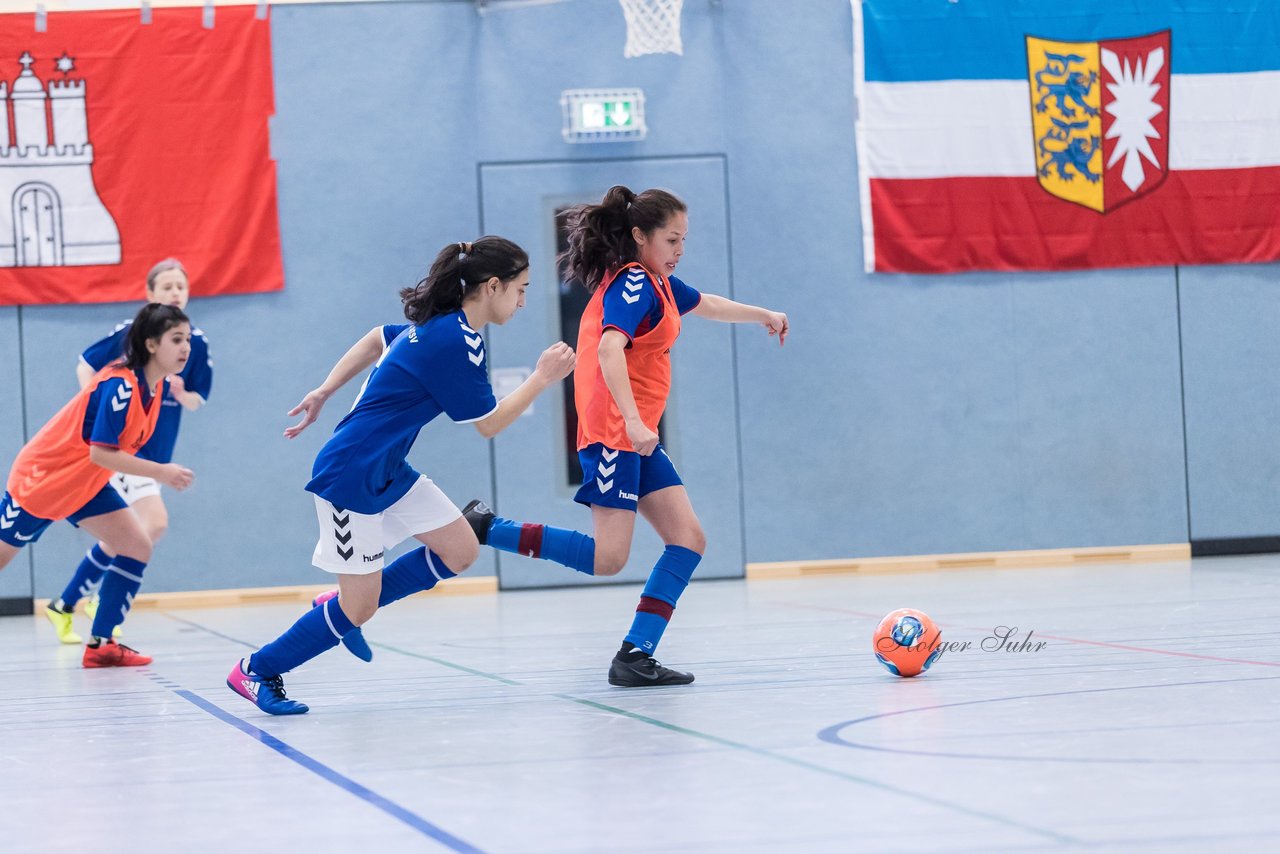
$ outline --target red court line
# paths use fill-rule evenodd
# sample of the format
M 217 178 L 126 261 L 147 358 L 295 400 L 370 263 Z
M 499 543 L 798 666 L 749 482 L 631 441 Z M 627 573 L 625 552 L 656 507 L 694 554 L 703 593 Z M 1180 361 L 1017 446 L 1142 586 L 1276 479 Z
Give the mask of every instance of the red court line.
M 1114 643 L 1110 642 L 1090 640 L 1043 634 L 1037 634 L 1040 638 L 1087 645 L 1203 660 L 1228 663 L 1276 667 L 1280 667 L 1280 661 L 1263 661 L 1232 658 Z M 833 612 L 877 619 L 884 615 L 835 607 L 807 605 L 795 603 L 782 603 L 788 607 Z M 990 629 L 967 626 L 954 627 L 974 631 L 988 631 Z M 946 625 L 935 621 L 940 629 Z
M 1221 662 L 1277 667 L 1280 667 L 1280 662 L 1272 661 L 1262 661 L 1205 655 L 1201 654 L 1143 647 L 1107 642 L 1080 639 L 1049 635 L 1038 635 L 1044 638 L 1082 644 L 1135 651 Z

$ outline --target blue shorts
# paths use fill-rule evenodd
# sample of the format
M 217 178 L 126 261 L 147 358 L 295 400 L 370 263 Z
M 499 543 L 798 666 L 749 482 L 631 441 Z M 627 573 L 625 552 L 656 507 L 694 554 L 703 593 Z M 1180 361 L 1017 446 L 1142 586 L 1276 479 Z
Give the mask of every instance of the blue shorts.
M 0 540 L 19 549 L 37 540 L 54 521 L 31 514 L 15 503 L 9 493 L 5 492 L 0 500 Z M 125 500 L 109 483 L 84 505 L 66 518 L 75 527 L 81 520 L 127 508 Z
M 608 449 L 599 442 L 578 451 L 584 479 L 573 500 L 584 505 L 617 508 L 635 511 L 639 499 L 650 493 L 672 486 L 683 484 L 664 448 L 659 444 L 650 456 L 642 456 L 635 452 Z

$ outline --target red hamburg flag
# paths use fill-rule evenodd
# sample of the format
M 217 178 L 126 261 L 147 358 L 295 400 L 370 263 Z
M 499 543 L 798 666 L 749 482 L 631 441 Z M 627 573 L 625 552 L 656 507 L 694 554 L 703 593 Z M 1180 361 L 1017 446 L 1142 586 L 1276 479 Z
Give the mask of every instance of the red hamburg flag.
M 274 112 L 269 21 L 256 19 L 254 6 L 218 7 L 214 28 L 203 28 L 201 8 L 154 9 L 151 24 L 142 24 L 137 10 L 56 13 L 48 15 L 46 32 L 35 32 L 31 13 L 0 15 L 0 304 L 75 303 L 134 301 L 141 296 L 146 273 L 156 261 L 172 256 L 182 261 L 192 276 L 195 296 L 279 290 L 283 285 L 274 162 L 269 153 L 268 118 Z

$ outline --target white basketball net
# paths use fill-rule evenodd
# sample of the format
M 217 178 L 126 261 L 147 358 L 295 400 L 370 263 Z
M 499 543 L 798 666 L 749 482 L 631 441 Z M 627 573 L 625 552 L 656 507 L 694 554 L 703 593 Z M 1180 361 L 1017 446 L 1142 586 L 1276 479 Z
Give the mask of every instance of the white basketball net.
M 627 38 L 623 56 L 628 58 L 657 53 L 672 53 L 682 55 L 682 44 L 680 34 L 680 17 L 684 0 L 619 0 L 627 23 Z

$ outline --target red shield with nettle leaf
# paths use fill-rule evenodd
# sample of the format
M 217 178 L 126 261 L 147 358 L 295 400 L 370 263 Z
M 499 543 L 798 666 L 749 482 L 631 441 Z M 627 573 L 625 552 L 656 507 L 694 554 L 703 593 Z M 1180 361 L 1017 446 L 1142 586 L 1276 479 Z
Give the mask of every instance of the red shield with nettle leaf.
M 1108 211 L 1153 191 L 1163 183 L 1169 170 L 1170 84 L 1170 30 L 1133 38 L 1100 41 L 1100 55 L 1102 94 L 1102 130 L 1104 211 Z
M 1089 42 L 1069 42 L 1026 36 L 1034 150 L 1038 182 L 1053 196 L 1104 214 L 1161 186 L 1169 171 L 1170 31 L 1145 36 Z
M 0 304 L 135 301 L 142 297 L 146 273 L 157 260 L 175 256 L 189 269 L 194 296 L 277 290 L 283 286 L 274 163 L 269 156 L 268 119 L 274 111 L 269 20 L 256 20 L 254 7 L 219 7 L 213 28 L 204 28 L 201 8 L 153 9 L 151 24 L 142 24 L 137 10 L 54 13 L 48 16 L 46 32 L 35 32 L 31 14 L 0 15 L 0 300 Z

